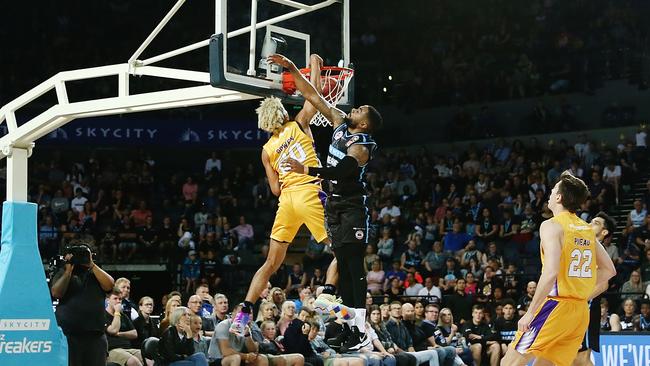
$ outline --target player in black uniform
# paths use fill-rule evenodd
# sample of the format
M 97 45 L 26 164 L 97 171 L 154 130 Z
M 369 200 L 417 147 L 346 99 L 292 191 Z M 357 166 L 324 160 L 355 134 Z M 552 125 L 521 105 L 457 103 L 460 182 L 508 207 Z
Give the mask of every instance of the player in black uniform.
M 597 296 L 591 300 L 589 304 L 590 308 L 590 317 L 588 329 L 584 337 L 582 345 L 573 363 L 573 366 L 589 365 L 593 366 L 591 359 L 591 351 L 599 352 L 599 339 L 601 323 L 601 308 L 600 303 L 601 296 Z M 597 240 L 601 245 L 604 240 L 612 235 L 616 226 L 616 221 L 605 213 L 601 211 L 592 219 L 590 223 L 595 234 Z M 600 293 L 607 289 L 594 289 Z M 611 269 L 615 267 L 610 258 Z
M 329 232 L 336 257 L 341 297 L 346 304 L 359 309 L 365 309 L 365 302 L 367 286 L 363 266 L 364 251 L 368 241 L 369 211 L 367 205 L 368 196 L 364 174 L 367 165 L 377 147 L 371 135 L 375 131 L 381 127 L 382 121 L 381 115 L 374 107 L 366 105 L 352 109 L 348 115 L 328 103 L 301 74 L 292 61 L 281 55 L 269 56 L 269 61 L 285 67 L 294 77 L 297 88 L 308 101 L 332 123 L 334 131 L 327 159 L 327 167 L 323 168 L 305 167 L 296 160 L 288 159 L 284 163 L 286 168 L 298 173 L 302 173 L 330 180 L 333 187 L 325 208 Z M 322 294 L 333 296 L 336 289 L 333 283 L 327 283 Z

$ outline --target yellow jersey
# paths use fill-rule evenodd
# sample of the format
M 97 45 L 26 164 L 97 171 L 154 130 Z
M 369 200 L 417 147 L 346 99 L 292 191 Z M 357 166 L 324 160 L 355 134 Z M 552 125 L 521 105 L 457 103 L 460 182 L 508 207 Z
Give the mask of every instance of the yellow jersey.
M 314 148 L 314 141 L 303 131 L 297 122 L 292 121 L 284 124 L 282 128 L 277 133 L 272 135 L 263 147 L 269 157 L 273 169 L 278 173 L 282 191 L 287 188 L 310 184 L 314 184 L 320 188 L 320 179 L 308 175 L 285 171 L 281 166 L 282 162 L 290 157 L 309 167 L 320 167 L 321 165 Z
M 564 212 L 550 219 L 563 227 L 563 235 L 559 271 L 556 282 L 548 296 L 552 298 L 562 299 L 587 300 L 596 286 L 597 267 L 596 260 L 597 243 L 595 235 L 590 225 L 572 213 Z M 542 265 L 544 256 L 542 247 Z

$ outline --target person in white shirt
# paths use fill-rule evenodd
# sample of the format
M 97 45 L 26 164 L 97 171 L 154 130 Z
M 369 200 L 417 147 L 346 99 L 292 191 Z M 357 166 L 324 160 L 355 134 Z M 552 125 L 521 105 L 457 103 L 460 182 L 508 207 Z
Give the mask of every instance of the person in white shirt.
M 381 209 L 380 214 L 380 218 L 382 218 L 387 215 L 391 215 L 391 221 L 396 222 L 398 221 L 401 214 L 399 207 L 393 205 L 392 201 L 387 199 L 386 206 Z
M 422 284 L 418 283 L 415 279 L 415 277 L 413 273 L 409 272 L 408 274 L 407 272 L 406 282 L 408 282 L 408 287 L 405 289 L 404 294 L 406 296 L 410 296 L 414 297 L 418 295 L 419 293 L 423 288 Z
M 646 148 L 647 146 L 647 134 L 645 130 L 645 127 L 642 127 L 635 135 L 636 147 L 639 148 Z
M 429 303 L 439 303 L 442 298 L 442 294 L 440 288 L 434 285 L 433 277 L 426 277 L 425 282 L 425 287 L 420 290 L 418 294 L 420 296 L 425 296 L 422 299 L 426 300 Z
M 614 161 L 610 161 L 604 169 L 602 176 L 605 181 L 610 184 L 614 187 L 616 203 L 617 205 L 619 202 L 619 187 L 621 175 L 621 165 L 615 165 Z
M 87 198 L 83 196 L 83 192 L 81 188 L 77 188 L 75 191 L 75 198 L 73 198 L 70 205 L 73 210 L 78 214 L 83 211 L 85 203 L 89 200 Z
M 217 156 L 216 152 L 212 152 L 210 158 L 206 160 L 205 166 L 204 173 L 207 174 L 211 171 L 216 168 L 218 172 L 220 172 L 222 167 L 221 162 L 221 161 Z

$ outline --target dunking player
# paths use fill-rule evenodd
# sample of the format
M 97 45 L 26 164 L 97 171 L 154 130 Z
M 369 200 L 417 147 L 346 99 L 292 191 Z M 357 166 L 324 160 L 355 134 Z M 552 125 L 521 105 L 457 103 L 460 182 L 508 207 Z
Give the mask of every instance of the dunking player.
M 356 312 L 358 318 L 365 317 L 365 303 L 367 287 L 363 265 L 364 249 L 368 241 L 368 226 L 369 220 L 366 185 L 364 172 L 377 146 L 371 135 L 382 125 L 381 115 L 374 107 L 366 105 L 354 109 L 348 114 L 329 104 L 301 74 L 292 61 L 281 55 L 272 55 L 269 61 L 283 66 L 293 75 L 297 88 L 308 101 L 332 123 L 334 128 L 332 140 L 329 150 L 326 168 L 308 166 L 294 159 L 287 159 L 284 164 L 295 172 L 332 181 L 333 189 L 326 205 L 327 222 L 333 249 L 336 257 L 341 296 L 344 303 L 360 310 Z M 328 281 L 322 293 L 316 301 L 315 307 L 325 306 L 334 301 L 336 288 L 328 271 Z M 356 325 L 363 330 L 363 324 Z
M 600 295 L 590 301 L 590 310 L 589 325 L 587 331 L 583 339 L 582 345 L 573 363 L 573 366 L 593 366 L 591 359 L 591 351 L 599 352 L 600 321 L 601 317 Z M 590 223 L 598 242 L 600 246 L 606 238 L 610 237 L 616 228 L 616 221 L 603 212 L 599 212 L 591 221 Z M 615 274 L 615 268 L 611 259 L 608 255 L 605 259 L 606 265 L 610 272 Z M 608 287 L 608 281 L 600 284 L 604 287 L 595 291 L 605 292 Z
M 244 335 L 245 326 L 249 323 L 253 310 L 253 306 L 266 286 L 271 275 L 276 272 L 284 260 L 289 243 L 293 240 L 301 225 L 305 224 L 317 241 L 330 244 L 325 226 L 324 207 L 325 194 L 321 189 L 321 179 L 302 174 L 297 174 L 281 167 L 282 161 L 291 157 L 310 167 L 320 166 L 314 147 L 314 143 L 309 123 L 317 110 L 306 100 L 304 106 L 292 122 L 279 99 L 271 97 L 265 99 L 257 110 L 259 128 L 273 134 L 262 150 L 261 159 L 273 194 L 279 197 L 279 204 L 271 234 L 270 247 L 266 261 L 258 270 L 252 280 L 241 311 L 237 315 L 229 329 L 233 333 Z M 319 56 L 313 54 L 310 61 L 311 71 L 310 79 L 315 83 L 320 83 L 320 71 L 322 60 Z M 343 315 L 348 312 L 354 313 L 340 304 L 337 308 Z
M 589 191 L 584 182 L 565 171 L 551 192 L 548 205 L 554 217 L 543 222 L 540 228 L 541 250 L 543 265 L 536 292 L 527 311 L 518 323 L 518 331 L 501 364 L 506 366 L 517 365 L 522 366 L 527 364 L 532 358 L 536 358 L 536 365 L 550 365 L 569 366 L 575 358 L 589 322 L 589 312 L 586 302 L 603 292 L 608 281 L 614 274 L 607 265 L 608 256 L 604 247 L 598 244 L 592 228 L 585 222 L 575 215 L 576 211 L 589 195 Z

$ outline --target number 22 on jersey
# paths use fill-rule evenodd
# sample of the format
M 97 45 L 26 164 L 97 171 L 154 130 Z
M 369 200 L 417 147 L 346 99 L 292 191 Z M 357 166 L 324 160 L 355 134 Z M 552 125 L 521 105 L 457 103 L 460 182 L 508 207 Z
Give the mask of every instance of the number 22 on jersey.
M 574 249 L 571 253 L 571 261 L 569 266 L 569 270 L 568 277 L 591 278 L 592 276 L 591 263 L 593 258 L 591 249 Z

